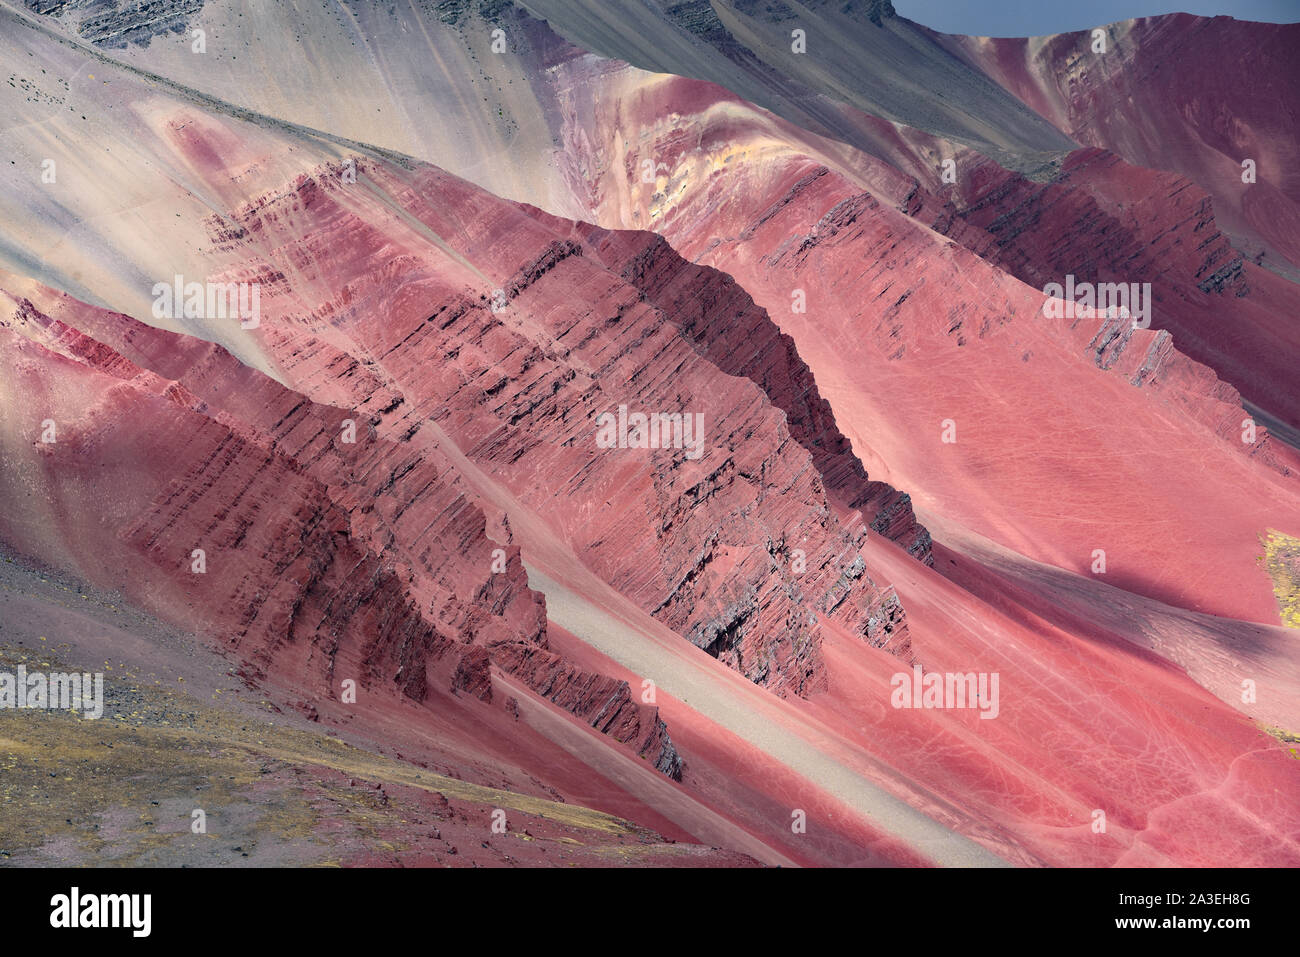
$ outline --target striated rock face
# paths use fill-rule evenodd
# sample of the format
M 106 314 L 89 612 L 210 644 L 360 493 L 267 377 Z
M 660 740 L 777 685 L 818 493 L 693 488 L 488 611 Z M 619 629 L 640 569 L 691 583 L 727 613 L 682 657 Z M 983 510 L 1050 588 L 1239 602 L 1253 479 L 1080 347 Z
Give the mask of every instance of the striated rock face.
M 826 686 L 818 636 L 821 617 L 865 638 L 886 597 L 868 575 L 848 575 L 866 531 L 861 512 L 924 560 L 929 545 L 904 496 L 865 477 L 792 347 L 726 276 L 686 263 L 651 235 L 619 237 L 500 201 L 429 167 L 411 173 L 369 162 L 358 171 L 389 203 L 383 214 L 363 218 L 332 170 L 251 204 L 234 216 L 247 247 L 254 272 L 283 272 L 293 262 L 308 275 L 291 296 L 270 286 L 263 298 L 265 341 L 288 382 L 323 401 L 364 403 L 375 392 L 401 397 L 378 412 L 378 435 L 408 435 L 428 418 L 482 471 L 543 520 L 598 575 L 697 646 L 778 693 L 806 695 Z M 703 428 L 697 443 L 673 448 L 599 447 L 596 418 L 619 410 L 691 417 Z M 908 659 L 907 625 L 899 619 L 890 633 L 872 632 L 871 640 Z M 409 217 L 443 241 L 435 245 L 403 223 Z M 761 348 L 751 357 L 734 350 L 738 334 Z M 373 357 L 361 374 L 340 373 L 356 364 L 346 356 Z
M 609 268 L 621 268 L 621 273 L 723 372 L 748 378 L 761 388 L 784 414 L 792 437 L 810 453 L 830 496 L 851 509 L 861 510 L 870 529 L 896 542 L 921 561 L 932 565 L 929 533 L 916 520 L 907 495 L 883 483 L 871 481 L 835 422 L 829 403 L 821 397 L 810 370 L 799 356 L 793 342 L 727 273 L 686 263 L 660 235 L 638 232 L 614 232 L 592 229 L 586 238 Z
M 1130 166 L 1111 153 L 1089 148 L 1072 153 L 1049 183 L 1035 183 L 985 163 L 963 189 L 961 218 L 987 231 L 997 244 L 984 257 L 1039 290 L 1073 273 L 1081 281 L 1151 283 L 1150 326 L 1170 332 L 1180 353 L 1212 367 L 1221 378 L 1284 422 L 1300 422 L 1300 396 L 1293 387 L 1293 357 L 1300 352 L 1300 331 L 1282 317 L 1300 306 L 1300 289 L 1280 277 L 1246 262 L 1220 230 L 1209 195 L 1180 175 Z
M 6 448 L 8 481 L 27 485 L 28 510 L 7 518 L 3 537 L 25 552 L 113 588 L 188 626 L 204 628 L 239 649 L 263 678 L 273 660 L 279 676 L 295 675 L 299 687 L 332 697 L 344 676 L 368 686 L 380 673 L 418 700 L 424 693 L 423 660 L 449 650 L 450 644 L 404 595 L 396 574 L 348 534 L 347 514 L 331 500 L 327 489 L 292 461 L 204 414 L 192 394 L 145 370 L 65 327 L 49 327 L 57 352 L 17 335 L 10 320 L 4 328 L 6 369 L 32 389 L 31 412 L 42 408 L 63 435 L 50 444 L 28 442 Z M 115 475 L 124 454 L 156 464 L 147 478 Z M 12 435 L 30 434 L 33 426 L 7 410 Z M 56 400 L 61 393 L 98 399 L 72 408 Z M 201 575 L 190 570 L 194 549 L 203 549 Z M 24 308 L 23 325 L 40 318 Z M 221 561 L 235 549 L 239 562 Z
M 500 547 L 488 535 L 484 513 L 468 496 L 452 466 L 429 451 L 375 436 L 372 411 L 399 407 L 401 398 L 378 392 L 356 413 L 319 405 L 242 365 L 220 347 L 165 332 L 61 298 L 57 304 L 67 319 L 52 319 L 23 298 L 0 325 L 12 370 L 37 390 L 28 410 L 43 408 L 41 397 L 66 392 L 104 396 L 98 407 L 47 408 L 59 441 L 14 458 L 17 476 L 35 479 L 35 488 L 65 489 L 45 533 L 26 516 L 11 516 L 0 535 L 30 555 L 69 568 L 195 630 L 217 637 L 250 664 L 252 677 L 296 692 L 339 699 L 342 680 L 352 678 L 362 693 L 394 690 L 419 703 L 434 681 L 483 701 L 492 701 L 492 663 L 638 753 L 671 777 L 681 778 L 681 762 L 655 709 L 634 703 L 627 682 L 583 672 L 547 649 L 544 601 L 529 589 L 517 546 Z M 115 471 L 130 465 L 112 449 L 127 443 L 154 466 L 148 484 L 128 482 Z M 90 519 L 98 495 L 100 520 L 95 539 L 68 549 L 66 534 Z M 130 501 L 116 501 L 117 482 L 134 487 Z M 12 422 L 16 435 L 38 427 L 38 422 Z M 193 550 L 202 549 L 202 573 L 193 572 Z

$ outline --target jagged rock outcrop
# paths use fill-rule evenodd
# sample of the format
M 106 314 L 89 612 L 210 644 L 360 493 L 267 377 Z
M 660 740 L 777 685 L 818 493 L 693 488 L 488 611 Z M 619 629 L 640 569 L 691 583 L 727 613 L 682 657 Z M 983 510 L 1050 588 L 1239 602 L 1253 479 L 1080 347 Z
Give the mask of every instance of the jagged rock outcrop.
M 791 435 L 810 453 L 830 495 L 852 509 L 860 509 L 869 528 L 896 542 L 920 560 L 932 565 L 929 533 L 915 519 L 908 496 L 884 483 L 871 481 L 835 422 L 829 403 L 820 395 L 810 370 L 799 356 L 793 342 L 728 274 L 685 262 L 660 235 L 637 232 L 612 232 L 592 228 L 585 237 L 608 266 L 617 269 L 724 372 L 749 378 L 784 412 Z
M 203 9 L 204 0 L 137 0 L 128 4 L 102 3 L 97 0 L 25 0 L 25 6 L 35 13 L 69 18 L 75 25 L 76 32 L 87 41 L 108 49 L 124 48 L 129 44 L 147 46 L 157 36 L 168 33 L 183 34 L 193 16 Z
M 603 242 L 608 235 L 489 197 L 429 167 L 409 173 L 369 162 L 358 171 L 395 205 L 447 243 L 440 248 L 383 218 L 363 220 L 352 210 L 348 191 L 331 170 L 250 204 L 233 217 L 251 239 L 249 253 L 272 249 L 271 261 L 251 260 L 248 270 L 274 271 L 301 257 L 302 234 L 281 225 L 290 217 L 323 224 L 310 240 L 314 289 L 322 291 L 303 320 L 301 290 L 289 300 L 273 288 L 263 300 L 267 344 L 290 383 L 331 402 L 363 400 L 374 389 L 403 396 L 403 403 L 377 420 L 380 435 L 407 435 L 423 418 L 434 420 L 470 459 L 545 520 L 598 574 L 679 633 L 753 679 L 782 693 L 809 694 L 824 686 L 816 609 L 825 593 L 855 561 L 865 529 L 854 508 L 924 559 L 929 540 L 911 517 L 905 496 L 865 479 L 793 349 L 723 275 L 686 263 L 652 237 L 634 237 L 635 250 Z M 695 447 L 602 449 L 597 443 L 597 416 L 619 410 L 700 418 Z M 710 334 L 696 305 L 712 296 L 731 300 L 769 349 L 739 367 L 720 327 Z M 863 635 L 882 598 L 879 585 L 864 575 L 827 614 L 846 630 Z M 373 356 L 365 378 L 337 375 L 346 355 Z M 654 278 L 630 262 L 634 255 L 653 246 L 660 258 Z M 886 647 L 907 659 L 906 625 L 901 620 Z M 831 506 L 820 465 L 831 474 L 846 509 Z M 649 295 L 622 274 L 656 284 Z M 337 353 L 326 343 L 347 339 Z

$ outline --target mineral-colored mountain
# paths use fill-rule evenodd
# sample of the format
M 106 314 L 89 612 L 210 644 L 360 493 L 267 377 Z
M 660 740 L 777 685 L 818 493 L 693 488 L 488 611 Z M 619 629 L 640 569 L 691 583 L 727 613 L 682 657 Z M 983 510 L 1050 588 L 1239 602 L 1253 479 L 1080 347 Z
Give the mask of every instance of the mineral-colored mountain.
M 1094 32 L 1008 41 L 940 35 L 899 17 L 890 3 L 520 1 L 303 5 L 203 0 L 131 5 L 0 1 L 1 124 L 10 162 L 0 168 L 0 550 L 7 560 L 0 657 L 18 662 L 51 638 L 71 668 L 120 662 L 105 726 L 136 750 L 170 741 L 198 767 L 253 744 L 283 761 L 319 796 L 302 862 L 555 864 L 566 839 L 588 848 L 565 863 L 836 865 L 1295 865 L 1300 859 L 1296 732 L 1300 730 L 1300 392 L 1300 249 L 1296 249 L 1295 27 L 1173 16 L 1114 24 Z M 122 782 L 17 847 L 19 863 L 88 862 L 98 816 L 132 809 L 141 791 Z M 330 811 L 340 776 L 385 782 L 371 831 L 342 828 Z M 37 748 L 58 716 L 0 709 L 0 738 Z M 1074 289 L 1123 283 L 1124 310 L 1075 308 Z M 149 853 L 165 864 L 202 860 L 180 837 Z M 1186 70 L 1220 50 L 1252 51 L 1250 62 Z M 140 676 L 163 665 L 178 684 L 165 700 Z M 222 798 L 288 808 L 285 789 Z M 138 769 L 106 759 L 95 779 L 127 782 Z M 248 833 L 285 856 L 283 834 L 269 823 Z M 135 861 L 137 836 L 121 837 L 117 860 Z M 439 822 L 395 837 L 395 819 Z M 64 609 L 49 582 L 88 603 Z

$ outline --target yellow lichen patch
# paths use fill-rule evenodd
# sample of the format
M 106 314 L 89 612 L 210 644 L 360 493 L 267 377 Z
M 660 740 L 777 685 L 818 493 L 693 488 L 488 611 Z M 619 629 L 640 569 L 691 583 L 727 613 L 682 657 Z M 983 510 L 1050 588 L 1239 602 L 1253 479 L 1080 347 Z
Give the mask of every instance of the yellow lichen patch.
M 1300 735 L 1272 726 L 1265 726 L 1263 729 L 1266 733 L 1282 742 L 1284 745 L 1288 745 L 1287 750 L 1293 758 L 1300 760 L 1300 748 L 1295 746 L 1300 744 Z
M 1300 628 L 1300 539 L 1269 529 L 1266 536 L 1260 536 L 1265 552 L 1260 560 L 1272 582 L 1282 624 L 1287 627 Z

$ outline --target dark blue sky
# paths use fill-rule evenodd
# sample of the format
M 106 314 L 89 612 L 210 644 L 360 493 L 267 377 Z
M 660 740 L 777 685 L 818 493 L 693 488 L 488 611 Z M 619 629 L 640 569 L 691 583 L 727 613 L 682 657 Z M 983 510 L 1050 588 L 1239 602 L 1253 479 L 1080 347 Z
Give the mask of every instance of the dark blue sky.
M 1229 15 L 1238 19 L 1277 22 L 1300 22 L 1300 0 L 1085 0 L 1075 3 L 1038 0 L 893 0 L 895 9 L 900 15 L 941 32 L 985 36 L 1030 36 L 1081 30 L 1120 20 L 1173 12 L 1184 12 L 1202 15 Z

